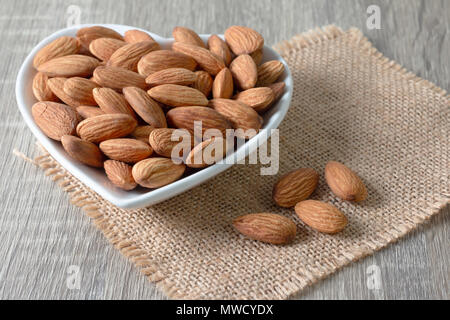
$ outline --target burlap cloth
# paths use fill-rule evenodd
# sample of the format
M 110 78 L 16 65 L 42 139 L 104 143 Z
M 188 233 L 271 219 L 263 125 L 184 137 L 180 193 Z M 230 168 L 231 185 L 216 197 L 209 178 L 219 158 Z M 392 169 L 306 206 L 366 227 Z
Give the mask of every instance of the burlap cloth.
M 280 170 L 278 176 L 259 176 L 259 165 L 237 165 L 201 186 L 148 209 L 129 211 L 121 210 L 102 199 L 62 168 L 47 153 L 34 160 L 59 182 L 69 194 L 73 203 L 82 207 L 105 236 L 151 280 L 171 298 L 214 299 L 284 299 L 351 262 L 370 254 L 403 236 L 440 210 L 450 199 L 449 181 L 450 161 L 449 134 L 450 130 L 449 97 L 445 91 L 409 73 L 377 51 L 359 30 L 353 29 L 345 32 L 333 26 L 306 32 L 276 46 L 292 70 L 295 86 L 291 107 L 280 128 Z M 272 187 L 280 175 L 298 167 L 312 167 L 323 173 L 324 166 L 328 160 L 341 161 L 359 173 L 369 189 L 369 199 L 360 205 L 337 200 L 330 192 L 322 178 L 313 198 L 332 202 L 349 217 L 349 225 L 342 233 L 332 236 L 318 233 L 304 226 L 291 210 L 278 208 L 271 200 Z M 286 246 L 274 246 L 246 239 L 233 230 L 231 222 L 235 216 L 253 212 L 276 212 L 294 219 L 298 226 L 298 234 L 293 244 Z

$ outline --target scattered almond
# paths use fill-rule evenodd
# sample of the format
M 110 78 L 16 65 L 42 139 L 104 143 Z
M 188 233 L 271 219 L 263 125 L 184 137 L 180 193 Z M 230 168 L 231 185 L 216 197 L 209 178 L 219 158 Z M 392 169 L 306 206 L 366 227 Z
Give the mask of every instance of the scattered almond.
M 233 220 L 233 225 L 236 229 L 238 231 L 250 239 L 261 241 L 266 243 L 278 245 L 287 244 L 293 241 L 296 235 L 297 227 L 293 221 L 283 216 L 270 213 L 254 213 L 241 216 Z
M 330 204 L 314 200 L 306 200 L 298 203 L 295 207 L 295 211 L 298 216 L 304 223 L 317 231 L 330 234 L 334 234 L 340 232 L 346 227 L 348 220 L 342 212 L 334 206 Z
M 136 188 L 137 184 L 134 179 L 132 175 L 132 167 L 125 163 L 119 161 L 113 160 L 108 160 L 104 162 L 104 168 L 107 176 L 110 181 L 115 185 L 120 188 L 128 191 Z
M 61 142 L 64 148 L 69 155 L 73 158 L 84 164 L 94 167 L 103 167 L 103 156 L 99 148 L 94 144 L 90 142 L 81 139 L 75 136 L 69 135 L 65 135 L 61 137 Z
M 279 181 L 274 185 L 273 189 L 272 196 L 276 204 L 282 207 L 294 207 L 299 202 L 308 199 L 317 187 L 319 179 L 319 175 L 313 168 L 301 168 L 288 173 L 279 179 Z
M 354 172 L 343 164 L 335 161 L 331 161 L 326 164 L 325 170 L 325 178 L 329 187 L 335 195 L 344 200 L 359 202 L 365 200 L 367 197 L 367 190 L 364 184 L 359 176 Z

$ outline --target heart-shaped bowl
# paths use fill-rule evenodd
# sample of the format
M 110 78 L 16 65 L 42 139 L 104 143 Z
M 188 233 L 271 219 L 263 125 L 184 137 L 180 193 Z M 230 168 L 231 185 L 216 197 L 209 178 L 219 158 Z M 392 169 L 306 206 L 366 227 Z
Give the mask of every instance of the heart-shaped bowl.
M 31 113 L 31 109 L 36 100 L 32 92 L 32 81 L 36 72 L 32 64 L 35 54 L 46 45 L 57 38 L 63 36 L 75 36 L 78 29 L 94 25 L 77 25 L 57 31 L 37 44 L 26 58 L 19 71 L 16 82 L 16 97 L 19 109 L 26 123 L 38 140 L 51 155 L 55 159 L 74 176 L 105 199 L 119 207 L 128 209 L 141 208 L 155 204 L 175 196 L 196 186 L 224 171 L 233 165 L 230 161 L 224 160 L 158 189 L 147 189 L 139 187 L 131 191 L 124 191 L 114 186 L 107 178 L 103 170 L 86 166 L 70 158 L 63 148 L 61 143 L 48 138 L 35 123 Z M 263 61 L 280 60 L 285 66 L 285 71 L 278 81 L 284 81 L 286 86 L 282 96 L 263 116 L 265 133 L 261 132 L 247 142 L 228 157 L 232 157 L 236 160 L 242 160 L 250 153 L 254 151 L 268 139 L 273 129 L 277 128 L 287 113 L 292 96 L 293 86 L 291 74 L 286 63 L 278 53 L 269 47 L 265 46 L 263 52 Z M 142 29 L 123 25 L 109 24 L 101 25 L 110 28 L 122 34 L 131 29 L 137 29 L 148 33 L 160 44 L 163 49 L 169 49 L 174 41 L 173 38 L 165 38 Z M 206 42 L 210 35 L 199 35 Z

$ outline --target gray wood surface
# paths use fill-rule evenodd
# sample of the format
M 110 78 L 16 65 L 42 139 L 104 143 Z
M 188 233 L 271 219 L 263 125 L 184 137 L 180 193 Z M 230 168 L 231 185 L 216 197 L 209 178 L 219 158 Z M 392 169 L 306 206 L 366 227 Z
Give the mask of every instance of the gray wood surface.
M 355 26 L 363 30 L 376 47 L 388 57 L 397 61 L 408 69 L 448 90 L 450 79 L 450 27 L 450 0 L 352 1 L 348 0 L 280 1 L 257 0 L 171 1 L 117 1 L 95 0 L 50 1 L 0 0 L 0 37 L 2 45 L 0 53 L 0 96 L 1 102 L 0 133 L 0 299 L 166 299 L 165 295 L 148 282 L 129 262 L 104 239 L 81 210 L 70 204 L 66 195 L 38 169 L 12 155 L 13 148 L 32 156 L 35 151 L 35 140 L 23 121 L 16 106 L 14 90 L 16 74 L 25 56 L 42 38 L 74 21 L 79 10 L 81 23 L 113 23 L 134 25 L 168 37 L 173 27 L 179 25 L 190 27 L 201 33 L 220 33 L 232 24 L 244 24 L 259 30 L 270 45 L 317 26 L 335 24 L 343 28 Z M 449 299 L 449 236 L 449 207 L 427 224 L 392 246 L 346 268 L 294 298 L 306 299 Z M 368 5 L 377 4 L 381 9 L 381 30 L 367 30 L 366 23 Z M 70 265 L 79 266 L 81 278 L 79 289 L 70 289 L 67 285 Z M 380 272 L 373 274 L 374 268 Z

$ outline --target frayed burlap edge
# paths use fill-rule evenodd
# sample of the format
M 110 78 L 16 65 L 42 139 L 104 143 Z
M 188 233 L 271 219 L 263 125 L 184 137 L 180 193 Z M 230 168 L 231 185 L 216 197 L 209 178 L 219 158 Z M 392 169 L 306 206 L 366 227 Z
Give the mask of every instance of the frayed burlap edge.
M 14 154 L 42 168 L 47 176 L 52 177 L 69 196 L 71 203 L 83 209 L 92 220 L 94 224 L 117 249 L 126 257 L 152 282 L 169 297 L 175 299 L 196 299 L 196 296 L 187 295 L 172 284 L 170 280 L 165 277 L 164 273 L 152 264 L 147 252 L 138 245 L 120 235 L 113 224 L 109 223 L 102 212 L 102 207 L 97 205 L 98 200 L 107 201 L 102 199 L 59 165 L 41 145 L 41 154 L 32 160 L 15 149 Z M 424 208 L 422 214 L 416 216 L 415 221 L 406 221 L 402 224 L 394 226 L 391 230 L 386 230 L 386 235 L 383 242 L 372 241 L 363 247 L 359 245 L 351 248 L 349 253 L 334 265 L 329 264 L 313 271 L 302 274 L 306 279 L 299 281 L 289 288 L 288 297 L 292 297 L 308 286 L 312 285 L 329 275 L 349 264 L 374 253 L 395 242 L 416 228 L 434 215 L 440 212 L 450 201 L 450 194 L 441 194 L 435 203 L 430 203 L 428 208 Z M 351 34 L 349 41 L 356 43 L 370 55 L 377 58 L 386 69 L 393 69 L 409 81 L 412 81 L 421 86 L 429 89 L 445 98 L 449 98 L 445 90 L 428 81 L 421 78 L 410 72 L 395 62 L 383 56 L 368 40 L 359 29 L 352 28 L 345 32 L 338 27 L 332 25 L 321 28 L 316 28 L 295 36 L 290 40 L 281 42 L 273 47 L 283 56 L 287 56 L 290 52 L 315 45 L 338 37 L 344 34 Z

